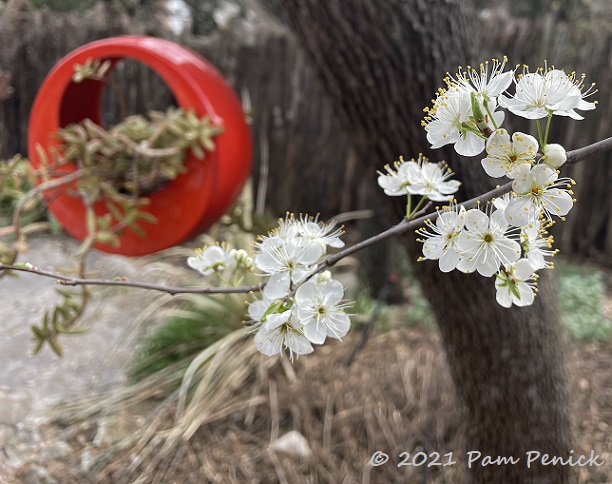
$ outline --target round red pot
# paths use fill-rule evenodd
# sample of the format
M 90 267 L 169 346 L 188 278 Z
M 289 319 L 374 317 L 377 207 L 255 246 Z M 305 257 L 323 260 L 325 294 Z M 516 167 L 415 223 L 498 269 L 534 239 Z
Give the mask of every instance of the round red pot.
M 223 127 L 223 132 L 215 138 L 215 151 L 206 153 L 205 161 L 196 159 L 190 152 L 186 161 L 187 173 L 180 175 L 159 190 L 149 195 L 150 204 L 145 210 L 157 218 L 157 224 L 143 222 L 139 225 L 146 233 L 146 237 L 140 237 L 128 228 L 121 236 L 119 248 L 104 244 L 95 245 L 99 250 L 127 255 L 144 255 L 176 245 L 190 236 L 204 231 L 226 211 L 236 198 L 250 172 L 252 155 L 251 134 L 238 98 L 216 69 L 199 55 L 180 45 L 161 39 L 143 36 L 122 36 L 93 42 L 74 51 L 62 59 L 47 76 L 36 97 L 30 117 L 28 145 L 30 159 L 35 167 L 41 163 L 39 149 L 47 153 L 59 147 L 59 142 L 53 135 L 62 127 L 88 118 L 101 125 L 101 98 L 105 80 L 88 80 L 78 83 L 72 81 L 75 64 L 83 64 L 89 59 L 111 60 L 112 65 L 107 76 L 119 60 L 130 58 L 147 65 L 161 77 L 172 92 L 179 106 L 186 110 L 193 110 L 198 117 L 210 116 L 213 123 Z M 46 194 L 49 201 L 49 209 L 68 233 L 80 240 L 86 236 L 85 207 L 79 199 L 63 193 L 64 188 Z M 94 207 L 99 215 L 107 212 L 101 200 Z

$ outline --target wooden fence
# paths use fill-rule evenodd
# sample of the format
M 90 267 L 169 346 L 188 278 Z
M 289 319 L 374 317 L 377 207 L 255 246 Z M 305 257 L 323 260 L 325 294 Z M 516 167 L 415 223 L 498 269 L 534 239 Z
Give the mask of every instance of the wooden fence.
M 348 135 L 337 118 L 316 77 L 287 28 L 261 10 L 244 26 L 219 30 L 207 37 L 182 36 L 178 39 L 160 25 L 135 23 L 124 13 L 115 9 L 110 3 L 101 3 L 91 10 L 77 14 L 61 14 L 28 9 L 22 1 L 13 1 L 0 18 L 0 69 L 11 74 L 12 95 L 0 103 L 0 157 L 7 157 L 27 150 L 27 125 L 32 102 L 45 76 L 59 59 L 72 50 L 92 40 L 128 33 L 148 34 L 167 38 L 188 46 L 214 63 L 242 97 L 250 99 L 255 147 L 254 184 L 259 187 L 260 173 L 267 172 L 266 206 L 278 215 L 286 211 L 320 213 L 326 218 L 340 212 L 363 208 L 369 190 L 376 190 L 375 173 L 355 173 L 356 154 L 351 147 Z M 589 81 L 597 79 L 599 91 L 593 98 L 599 101 L 597 111 L 588 113 L 584 121 L 556 120 L 550 139 L 572 149 L 611 135 L 612 104 L 610 100 L 612 72 L 612 31 L 604 27 L 597 15 L 579 24 L 560 20 L 552 13 L 535 20 L 511 18 L 504 9 L 496 9 L 484 20 L 482 32 L 484 56 L 508 54 L 510 62 L 530 63 L 537 67 L 545 58 L 561 67 L 587 72 Z M 566 222 L 555 227 L 556 245 L 566 254 L 592 258 L 612 267 L 612 199 L 609 188 L 612 184 L 612 156 L 608 155 L 571 168 L 568 173 L 578 181 L 575 191 L 578 202 Z M 130 112 L 145 112 L 151 109 L 165 109 L 172 101 L 172 97 L 161 80 L 146 67 L 126 60 L 113 74 L 124 87 Z M 104 121 L 111 124 L 118 119 L 117 103 L 112 92 L 107 92 L 103 98 Z M 525 123 L 515 122 L 511 129 L 534 129 Z M 0 98 L 3 79 L 0 75 Z

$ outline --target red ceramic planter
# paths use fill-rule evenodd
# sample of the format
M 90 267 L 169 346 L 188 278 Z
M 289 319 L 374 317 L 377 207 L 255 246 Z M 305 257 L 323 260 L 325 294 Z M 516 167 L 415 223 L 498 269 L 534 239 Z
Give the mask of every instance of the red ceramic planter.
M 155 71 L 169 87 L 180 107 L 194 111 L 200 117 L 209 114 L 214 124 L 223 126 L 223 132 L 214 139 L 216 151 L 207 153 L 206 161 L 198 160 L 189 152 L 186 164 L 188 171 L 148 197 L 151 202 L 147 210 L 158 219 L 158 224 L 142 223 L 141 227 L 148 234 L 144 238 L 127 229 L 120 237 L 121 244 L 118 248 L 102 244 L 96 246 L 99 250 L 127 255 L 142 255 L 158 251 L 180 243 L 191 235 L 204 231 L 225 212 L 236 198 L 250 172 L 252 153 L 251 136 L 240 102 L 231 88 L 213 66 L 197 54 L 183 46 L 161 39 L 142 36 L 122 36 L 94 42 L 77 49 L 61 60 L 48 75 L 37 94 L 30 117 L 28 146 L 30 159 L 36 167 L 40 164 L 37 146 L 48 152 L 60 144 L 53 136 L 61 127 L 88 118 L 101 125 L 100 106 L 104 82 L 89 79 L 77 84 L 72 81 L 75 64 L 83 64 L 89 59 L 111 60 L 112 66 L 107 75 L 118 61 L 128 58 L 141 62 Z M 50 210 L 67 232 L 79 240 L 86 236 L 85 209 L 81 201 L 59 191 L 48 194 Z M 102 214 L 106 212 L 103 202 L 98 202 L 95 208 L 97 213 Z

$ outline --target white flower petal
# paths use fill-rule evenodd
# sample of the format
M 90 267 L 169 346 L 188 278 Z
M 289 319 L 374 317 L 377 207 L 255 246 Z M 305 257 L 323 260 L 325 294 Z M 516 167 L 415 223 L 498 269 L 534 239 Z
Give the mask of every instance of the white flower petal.
M 520 197 L 511 199 L 506 208 L 504 213 L 507 221 L 512 225 L 516 227 L 521 227 L 527 225 L 530 219 L 532 219 L 538 211 L 538 207 L 532 202 L 530 198 L 524 197 Z
M 542 197 L 542 204 L 545 209 L 552 214 L 559 216 L 566 216 L 573 206 L 573 200 L 571 196 L 567 191 L 554 188 L 546 190 Z
M 309 323 L 304 325 L 304 336 L 311 342 L 317 344 L 323 344 L 327 336 L 326 326 L 318 323 L 316 319 L 312 319 Z
M 467 131 L 464 137 L 460 137 L 457 141 L 454 146 L 456 152 L 460 155 L 468 157 L 475 156 L 481 153 L 485 148 L 485 141 L 474 133 Z
M 502 289 L 496 292 L 496 300 L 502 307 L 509 308 L 512 306 L 512 296 L 504 289 Z
M 527 259 L 522 259 L 517 261 L 514 265 L 515 270 L 514 274 L 518 279 L 525 280 L 531 278 L 534 272 L 534 268 L 531 265 Z
M 331 314 L 328 317 L 330 321 L 327 327 L 327 336 L 336 339 L 340 339 L 345 336 L 348 332 L 350 328 L 350 318 L 346 313 L 338 311 Z
M 431 237 L 424 242 L 423 251 L 425 258 L 433 260 L 437 260 L 443 255 L 447 248 L 447 241 L 440 237 Z
M 519 293 L 519 298 L 515 297 L 513 299 L 514 304 L 517 306 L 522 307 L 530 305 L 534 302 L 534 293 L 527 283 L 523 283 L 525 282 L 521 282 L 517 284 L 517 288 Z
M 335 280 L 331 280 L 321 287 L 322 301 L 326 307 L 330 307 L 335 306 L 340 303 L 344 296 L 344 287 L 340 282 Z
M 289 273 L 284 272 L 272 275 L 266 284 L 263 290 L 264 296 L 272 300 L 277 300 L 283 298 L 289 291 L 290 284 L 290 280 Z
M 471 231 L 484 232 L 488 228 L 489 224 L 489 217 L 485 213 L 478 209 L 471 209 L 466 212 L 465 219 L 465 228 Z
M 439 268 L 442 272 L 446 273 L 454 270 L 459 262 L 460 258 L 459 254 L 453 249 L 448 249 L 439 259 Z

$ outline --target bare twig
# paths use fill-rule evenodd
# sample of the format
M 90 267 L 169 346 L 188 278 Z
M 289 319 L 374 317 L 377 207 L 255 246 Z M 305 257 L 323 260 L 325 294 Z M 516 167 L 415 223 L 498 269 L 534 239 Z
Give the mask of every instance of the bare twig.
M 568 166 L 580 162 L 585 161 L 586 159 L 612 151 L 612 137 L 611 137 L 584 147 L 567 152 L 567 162 L 562 166 Z
M 67 286 L 92 285 L 115 286 L 124 286 L 152 290 L 167 293 L 171 295 L 192 293 L 203 294 L 215 294 L 246 293 L 262 290 L 264 284 L 236 287 L 175 287 L 157 284 L 135 281 L 120 277 L 113 279 L 103 279 L 70 277 L 56 272 L 43 270 L 29 264 L 19 265 L 15 266 L 0 263 L 0 270 L 27 272 L 50 278 L 56 279 L 59 284 Z
M 34 197 L 42 194 L 46 191 L 55 189 L 71 183 L 80 178 L 84 174 L 79 169 L 58 179 L 48 180 L 29 190 L 18 202 L 14 210 L 12 218 L 12 225 L 1 230 L 0 236 L 4 236 L 9 234 L 13 234 L 17 245 L 24 235 L 33 231 L 33 227 L 22 227 L 20 219 L 27 208 L 29 201 Z M 8 256 L 7 265 L 16 264 L 19 251 L 15 245 Z M 0 278 L 5 274 L 0 271 Z
M 35 232 L 48 230 L 52 225 L 48 222 L 35 222 L 21 228 L 12 225 L 0 228 L 0 238 L 14 233 L 19 230 L 23 234 L 30 234 Z

